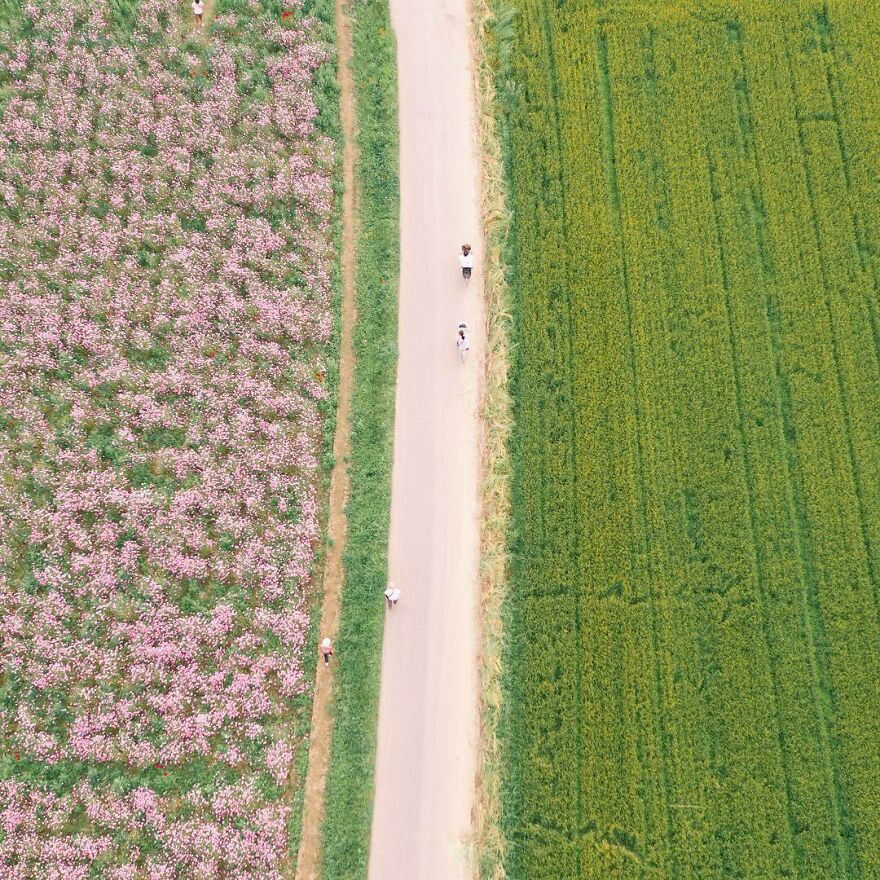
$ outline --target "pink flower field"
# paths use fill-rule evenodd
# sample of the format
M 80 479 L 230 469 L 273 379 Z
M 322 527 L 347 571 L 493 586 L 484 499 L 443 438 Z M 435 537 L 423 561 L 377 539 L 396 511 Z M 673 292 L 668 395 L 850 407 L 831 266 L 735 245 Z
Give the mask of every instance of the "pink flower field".
M 331 347 L 335 144 L 319 130 L 316 77 L 330 56 L 319 26 L 295 3 L 219 2 L 206 40 L 187 38 L 186 3 L 144 0 L 131 11 L 119 0 L 22 0 L 20 15 L 0 25 L 0 683 L 0 880 L 107 878 L 270 880 L 286 875 L 291 853 L 293 770 L 309 703 L 306 647 L 328 395 L 324 382 Z

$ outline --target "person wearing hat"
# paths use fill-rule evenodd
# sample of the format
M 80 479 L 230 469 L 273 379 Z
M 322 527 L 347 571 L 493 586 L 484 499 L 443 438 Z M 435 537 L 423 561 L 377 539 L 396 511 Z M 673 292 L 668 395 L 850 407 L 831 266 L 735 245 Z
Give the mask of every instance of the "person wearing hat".
M 330 638 L 324 638 L 320 644 L 320 648 L 319 649 L 324 661 L 324 666 L 329 666 L 330 658 L 333 654 L 332 642 Z
M 459 260 L 462 270 L 463 277 L 466 282 L 470 280 L 474 263 L 474 257 L 471 251 L 471 246 L 468 244 L 462 244 L 461 253 L 459 256 Z
M 464 363 L 466 354 L 470 347 L 468 329 L 467 325 L 463 323 L 458 324 L 456 340 L 461 362 Z
M 389 610 L 393 608 L 399 600 L 401 594 L 399 589 L 395 588 L 393 584 L 389 582 L 389 584 L 384 594 L 386 598 Z

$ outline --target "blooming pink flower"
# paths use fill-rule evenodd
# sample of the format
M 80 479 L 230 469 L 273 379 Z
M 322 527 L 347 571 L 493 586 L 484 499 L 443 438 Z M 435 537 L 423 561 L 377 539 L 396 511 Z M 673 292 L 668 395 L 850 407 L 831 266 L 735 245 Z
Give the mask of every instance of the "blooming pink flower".
M 0 782 L 0 878 L 104 876 L 116 880 L 215 877 L 221 868 L 239 880 L 279 878 L 286 851 L 287 806 L 266 792 L 286 784 L 297 746 L 288 731 L 294 698 L 308 691 L 303 669 L 309 588 L 319 527 L 318 502 L 328 347 L 332 335 L 331 290 L 334 145 L 317 130 L 314 73 L 329 55 L 294 0 L 279 19 L 216 15 L 209 60 L 187 54 L 171 33 L 178 6 L 174 0 L 142 0 L 130 42 L 118 42 L 112 3 L 28 0 L 22 8 L 35 37 L 0 42 L 8 99 L 0 124 L 0 265 L 17 269 L 0 277 L 0 469 L 0 664 L 18 697 L 0 708 L 0 729 L 15 762 L 67 766 L 74 762 L 138 780 L 125 794 L 84 774 L 66 795 L 48 792 L 26 775 Z M 218 776 L 179 791 L 184 767 L 197 760 Z M 265 68 L 268 89 L 251 89 L 250 70 Z

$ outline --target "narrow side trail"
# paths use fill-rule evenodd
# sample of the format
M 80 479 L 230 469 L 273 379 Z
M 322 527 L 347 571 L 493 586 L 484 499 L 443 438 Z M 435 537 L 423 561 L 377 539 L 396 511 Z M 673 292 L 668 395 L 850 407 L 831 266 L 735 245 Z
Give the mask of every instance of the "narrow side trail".
M 338 79 L 340 90 L 340 113 L 343 130 L 343 227 L 341 260 L 343 291 L 342 295 L 339 393 L 333 451 L 335 463 L 331 478 L 328 521 L 328 546 L 323 579 L 323 597 L 320 637 L 329 636 L 335 641 L 339 618 L 339 607 L 344 575 L 342 560 L 347 524 L 345 509 L 349 486 L 348 459 L 350 451 L 350 425 L 354 354 L 352 340 L 355 313 L 355 256 L 357 220 L 355 166 L 356 162 L 354 88 L 351 70 L 352 39 L 346 2 L 336 0 L 336 19 L 338 54 Z M 303 827 L 295 874 L 296 880 L 319 880 L 321 866 L 324 799 L 333 725 L 332 696 L 334 663 L 326 668 L 318 657 L 310 736 L 309 759 L 303 809 Z
M 390 0 L 397 42 L 400 122 L 401 262 L 398 364 L 389 558 L 390 578 L 403 593 L 397 607 L 386 615 L 381 686 L 375 797 L 369 872 L 370 880 L 454 880 L 471 877 L 470 854 L 478 730 L 478 690 L 479 404 L 483 343 L 479 161 L 469 40 L 470 12 L 467 0 Z M 476 247 L 477 267 L 470 285 L 464 285 L 456 257 L 464 241 Z M 471 327 L 471 349 L 465 364 L 459 362 L 455 344 L 456 326 L 463 320 Z

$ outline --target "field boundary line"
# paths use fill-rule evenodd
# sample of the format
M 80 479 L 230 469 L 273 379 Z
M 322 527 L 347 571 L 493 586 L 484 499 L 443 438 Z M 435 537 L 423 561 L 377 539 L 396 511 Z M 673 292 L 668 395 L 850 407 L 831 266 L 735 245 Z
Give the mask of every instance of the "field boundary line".
M 330 482 L 327 535 L 327 550 L 323 578 L 323 597 L 320 621 L 321 635 L 335 640 L 338 627 L 341 596 L 345 573 L 342 556 L 347 532 L 346 504 L 349 491 L 349 463 L 351 424 L 351 401 L 354 363 L 353 328 L 357 318 L 355 298 L 355 275 L 357 235 L 357 183 L 354 172 L 357 159 L 354 90 L 351 68 L 352 49 L 351 28 L 345 0 L 336 0 L 337 80 L 340 94 L 339 112 L 342 129 L 342 172 L 343 176 L 341 270 L 340 349 L 336 427 L 333 445 L 333 469 Z M 321 671 L 322 660 L 317 658 L 309 748 L 309 761 L 305 784 L 301 834 L 295 874 L 296 880 L 318 880 L 323 847 L 324 798 L 330 754 L 330 745 L 334 719 L 333 688 L 335 679 L 333 665 Z

